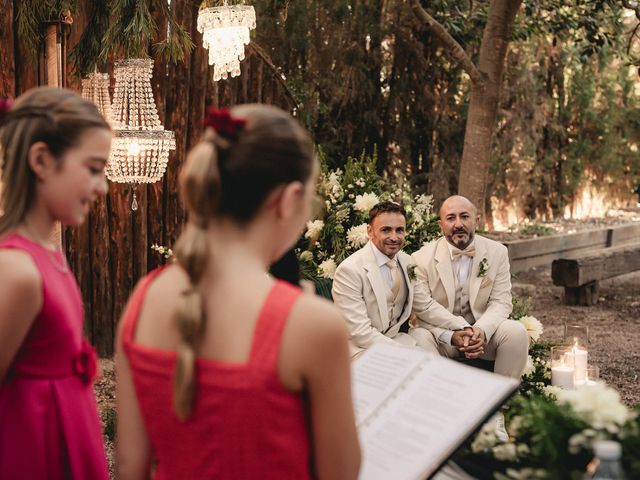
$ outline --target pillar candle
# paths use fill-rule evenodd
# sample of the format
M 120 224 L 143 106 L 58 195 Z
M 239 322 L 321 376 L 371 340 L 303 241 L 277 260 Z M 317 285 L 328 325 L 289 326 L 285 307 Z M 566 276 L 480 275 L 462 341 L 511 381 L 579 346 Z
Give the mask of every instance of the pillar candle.
M 565 364 L 573 365 L 575 369 L 575 382 L 583 383 L 586 379 L 587 365 L 587 358 L 588 356 L 587 351 L 576 346 L 574 346 L 570 351 L 565 354 Z
M 567 365 L 560 365 L 551 368 L 551 385 L 570 390 L 574 388 L 574 367 Z

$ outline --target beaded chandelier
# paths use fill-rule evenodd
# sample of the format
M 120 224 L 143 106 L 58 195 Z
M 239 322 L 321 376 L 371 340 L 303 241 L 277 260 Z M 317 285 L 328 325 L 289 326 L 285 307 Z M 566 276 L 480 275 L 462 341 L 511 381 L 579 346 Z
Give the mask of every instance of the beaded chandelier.
M 214 66 L 213 80 L 227 79 L 229 75 L 235 77 L 240 75 L 240 63 L 245 57 L 244 46 L 250 42 L 250 29 L 256 29 L 256 18 L 253 6 L 239 5 L 229 6 L 225 0 L 223 6 L 204 8 L 199 11 L 197 21 L 197 30 L 203 34 L 203 47 L 209 51 L 209 64 Z
M 161 179 L 166 169 L 170 150 L 175 150 L 175 141 L 174 132 L 165 130 L 159 119 L 151 86 L 153 63 L 152 59 L 127 59 L 115 62 L 115 89 L 109 117 L 114 131 L 111 153 L 106 169 L 106 175 L 113 182 L 137 184 L 155 182 Z M 134 211 L 137 205 L 134 191 Z
M 82 79 L 82 97 L 94 103 L 97 107 L 100 113 L 106 118 L 108 117 L 111 104 L 109 92 L 110 79 L 108 73 L 99 73 L 97 70 Z

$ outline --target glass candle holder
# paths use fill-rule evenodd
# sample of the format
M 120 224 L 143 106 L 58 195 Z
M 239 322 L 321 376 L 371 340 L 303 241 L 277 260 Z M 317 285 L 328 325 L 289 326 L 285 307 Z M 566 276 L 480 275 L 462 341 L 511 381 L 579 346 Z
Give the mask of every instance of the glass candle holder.
M 589 339 L 588 332 L 588 326 L 580 324 L 575 324 L 565 323 L 564 336 L 564 344 L 586 349 L 588 346 Z
M 550 349 L 551 372 L 551 385 L 566 389 L 575 389 L 575 356 L 569 355 L 573 347 L 565 346 L 555 346 Z
M 595 365 L 588 365 L 586 371 L 585 385 L 592 386 L 596 384 L 600 377 L 599 376 L 599 367 Z

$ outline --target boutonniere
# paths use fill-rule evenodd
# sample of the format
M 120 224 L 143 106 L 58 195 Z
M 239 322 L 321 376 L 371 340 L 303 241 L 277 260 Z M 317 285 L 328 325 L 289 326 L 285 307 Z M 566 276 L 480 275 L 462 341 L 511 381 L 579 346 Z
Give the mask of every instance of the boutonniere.
M 486 257 L 481 260 L 479 267 L 478 277 L 485 277 L 487 273 L 489 267 L 487 258 Z
M 412 264 L 407 267 L 408 278 L 409 276 L 410 281 L 415 281 L 417 277 L 416 272 L 415 273 L 416 265 L 414 264 Z

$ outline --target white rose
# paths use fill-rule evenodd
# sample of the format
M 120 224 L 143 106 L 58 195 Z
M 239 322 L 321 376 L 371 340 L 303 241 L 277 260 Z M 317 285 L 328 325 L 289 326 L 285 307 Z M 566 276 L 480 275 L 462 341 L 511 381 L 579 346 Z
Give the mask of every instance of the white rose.
M 309 262 L 313 260 L 313 253 L 308 250 L 306 250 L 301 253 L 300 252 L 299 258 L 301 261 L 305 261 Z
M 526 364 L 523 372 L 522 375 L 529 375 L 535 372 L 535 365 L 534 365 L 532 357 L 528 355 Z
M 308 221 L 306 225 L 308 231 L 305 233 L 305 237 L 313 240 L 317 239 L 324 226 L 324 222 L 321 220 L 316 220 L 312 221 Z
M 612 433 L 617 432 L 622 425 L 632 418 L 635 415 L 623 404 L 617 391 L 602 382 L 598 382 L 592 386 L 584 386 L 574 390 L 561 390 L 556 393 L 558 403 L 569 405 L 577 416 L 589 424 L 593 429 L 600 430 L 605 430 Z
M 529 335 L 532 340 L 537 341 L 540 337 L 543 332 L 543 326 L 541 322 L 532 316 L 526 316 L 519 319 L 524 325 Z
M 515 461 L 517 458 L 517 453 L 515 444 L 511 443 L 507 443 L 505 444 L 497 445 L 492 448 L 492 452 L 494 457 L 498 460 L 505 461 Z
M 488 451 L 498 443 L 498 439 L 495 433 L 495 422 L 489 421 L 483 425 L 479 432 L 474 439 L 471 445 L 471 450 L 475 453 Z
M 319 273 L 321 277 L 326 278 L 333 279 L 337 266 L 333 258 L 329 258 L 323 262 L 318 266 Z
M 354 202 L 354 209 L 364 213 L 368 213 L 373 207 L 379 203 L 379 198 L 373 193 L 366 193 L 361 195 L 357 195 Z
M 356 226 L 351 227 L 347 232 L 347 239 L 349 244 L 354 248 L 359 248 L 366 244 L 369 239 L 367 231 L 367 224 L 363 222 L 363 224 Z

